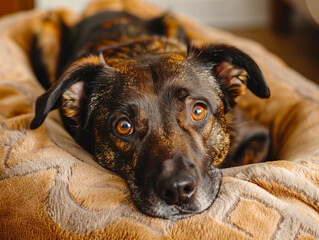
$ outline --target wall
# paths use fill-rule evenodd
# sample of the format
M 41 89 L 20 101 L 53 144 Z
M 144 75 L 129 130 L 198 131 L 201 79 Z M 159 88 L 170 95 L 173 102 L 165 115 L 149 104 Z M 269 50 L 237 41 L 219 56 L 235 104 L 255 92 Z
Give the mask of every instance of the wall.
M 228 29 L 251 28 L 257 28 L 266 26 L 269 20 L 268 11 L 269 7 L 268 6 L 269 0 L 148 0 L 166 9 L 184 14 L 192 17 L 205 24 L 211 25 L 215 27 Z M 76 10 L 79 11 L 84 8 L 88 0 L 36 0 L 36 6 L 39 8 L 45 8 L 57 6 L 70 6 Z

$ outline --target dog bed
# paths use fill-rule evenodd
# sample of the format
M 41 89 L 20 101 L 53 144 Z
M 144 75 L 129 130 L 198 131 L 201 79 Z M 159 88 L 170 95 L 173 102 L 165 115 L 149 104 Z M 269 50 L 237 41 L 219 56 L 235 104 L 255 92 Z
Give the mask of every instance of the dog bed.
M 223 179 L 219 195 L 210 208 L 201 214 L 185 219 L 174 221 L 148 217 L 136 210 L 130 199 L 130 192 L 121 178 L 96 164 L 91 156 L 79 147 L 63 128 L 57 111 L 52 112 L 41 127 L 31 131 L 29 126 L 34 114 L 35 100 L 44 90 L 37 81 L 31 69 L 28 54 L 32 32 L 39 26 L 49 11 L 36 10 L 5 17 L 0 20 L 0 239 L 209 239 L 319 239 L 319 88 L 287 66 L 280 60 L 255 42 L 237 37 L 222 31 L 202 26 L 192 20 L 182 17 L 178 17 L 190 37 L 200 41 L 220 42 L 233 44 L 251 55 L 260 66 L 270 86 L 272 97 L 267 100 L 258 99 L 249 92 L 239 100 L 239 105 L 248 113 L 262 124 L 270 129 L 273 140 L 272 157 L 275 161 L 232 168 L 223 169 Z M 160 9 L 139 0 L 98 0 L 91 3 L 82 15 L 78 14 L 69 9 L 60 9 L 50 10 L 50 14 L 62 17 L 68 24 L 73 24 L 80 19 L 103 9 L 124 10 L 144 18 L 154 17 L 161 13 Z

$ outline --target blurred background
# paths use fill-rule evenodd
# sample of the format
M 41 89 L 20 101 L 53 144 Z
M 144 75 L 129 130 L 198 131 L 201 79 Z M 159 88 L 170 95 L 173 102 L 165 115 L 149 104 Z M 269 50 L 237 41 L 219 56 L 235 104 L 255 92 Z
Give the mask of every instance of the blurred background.
M 204 24 L 217 28 L 226 30 L 243 37 L 255 40 L 263 44 L 266 48 L 280 57 L 289 65 L 297 71 L 311 80 L 319 83 L 319 0 L 146 0 L 171 11 L 180 13 L 191 17 Z M 6 14 L 35 8 L 39 9 L 43 9 L 60 6 L 68 6 L 80 12 L 86 5 L 89 0 L 0 0 L 0 16 Z

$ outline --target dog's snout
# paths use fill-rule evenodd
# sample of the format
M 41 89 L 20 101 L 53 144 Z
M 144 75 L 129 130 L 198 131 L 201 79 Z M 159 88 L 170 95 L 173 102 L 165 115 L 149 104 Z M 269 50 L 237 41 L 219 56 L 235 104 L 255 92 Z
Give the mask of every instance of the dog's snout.
M 196 191 L 196 181 L 194 177 L 186 173 L 180 174 L 174 174 L 158 179 L 156 186 L 157 193 L 161 199 L 163 199 L 167 204 L 171 205 L 182 206 L 190 201 L 193 197 Z
M 156 176 L 155 185 L 155 189 L 159 197 L 164 200 L 167 204 L 172 205 L 180 206 L 181 207 L 192 200 L 196 192 L 197 184 L 196 179 L 193 174 L 193 165 L 186 162 L 185 157 L 177 156 L 173 159 L 164 161 L 162 167 L 161 172 Z

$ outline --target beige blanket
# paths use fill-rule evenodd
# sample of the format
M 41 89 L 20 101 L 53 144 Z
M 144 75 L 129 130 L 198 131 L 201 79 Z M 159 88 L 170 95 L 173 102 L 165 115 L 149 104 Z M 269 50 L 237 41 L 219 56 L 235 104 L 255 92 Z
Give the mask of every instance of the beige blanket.
M 258 44 L 215 29 L 208 28 L 197 24 L 192 20 L 180 18 L 189 35 L 196 39 L 230 43 L 249 53 L 260 65 L 271 88 L 272 96 L 269 100 L 258 99 L 249 93 L 240 99 L 240 106 L 271 130 L 274 144 L 272 156 L 280 161 L 251 165 L 223 170 L 223 180 L 219 196 L 208 210 L 199 215 L 177 221 L 150 218 L 137 211 L 130 199 L 130 193 L 122 179 L 97 165 L 91 156 L 80 148 L 64 130 L 56 112 L 51 113 L 43 126 L 32 131 L 28 128 L 33 116 L 35 99 L 44 91 L 37 81 L 30 68 L 27 54 L 32 32 L 36 26 L 40 26 L 41 20 L 48 12 L 42 11 L 33 11 L 6 17 L 0 20 L 0 239 L 193 239 L 319 239 L 319 88 L 288 67 Z M 145 18 L 160 14 L 160 9 L 139 0 L 101 0 L 92 2 L 84 14 L 84 17 L 102 9 L 111 9 L 124 10 Z M 71 24 L 83 17 L 68 9 L 52 10 L 53 14 L 61 15 Z

